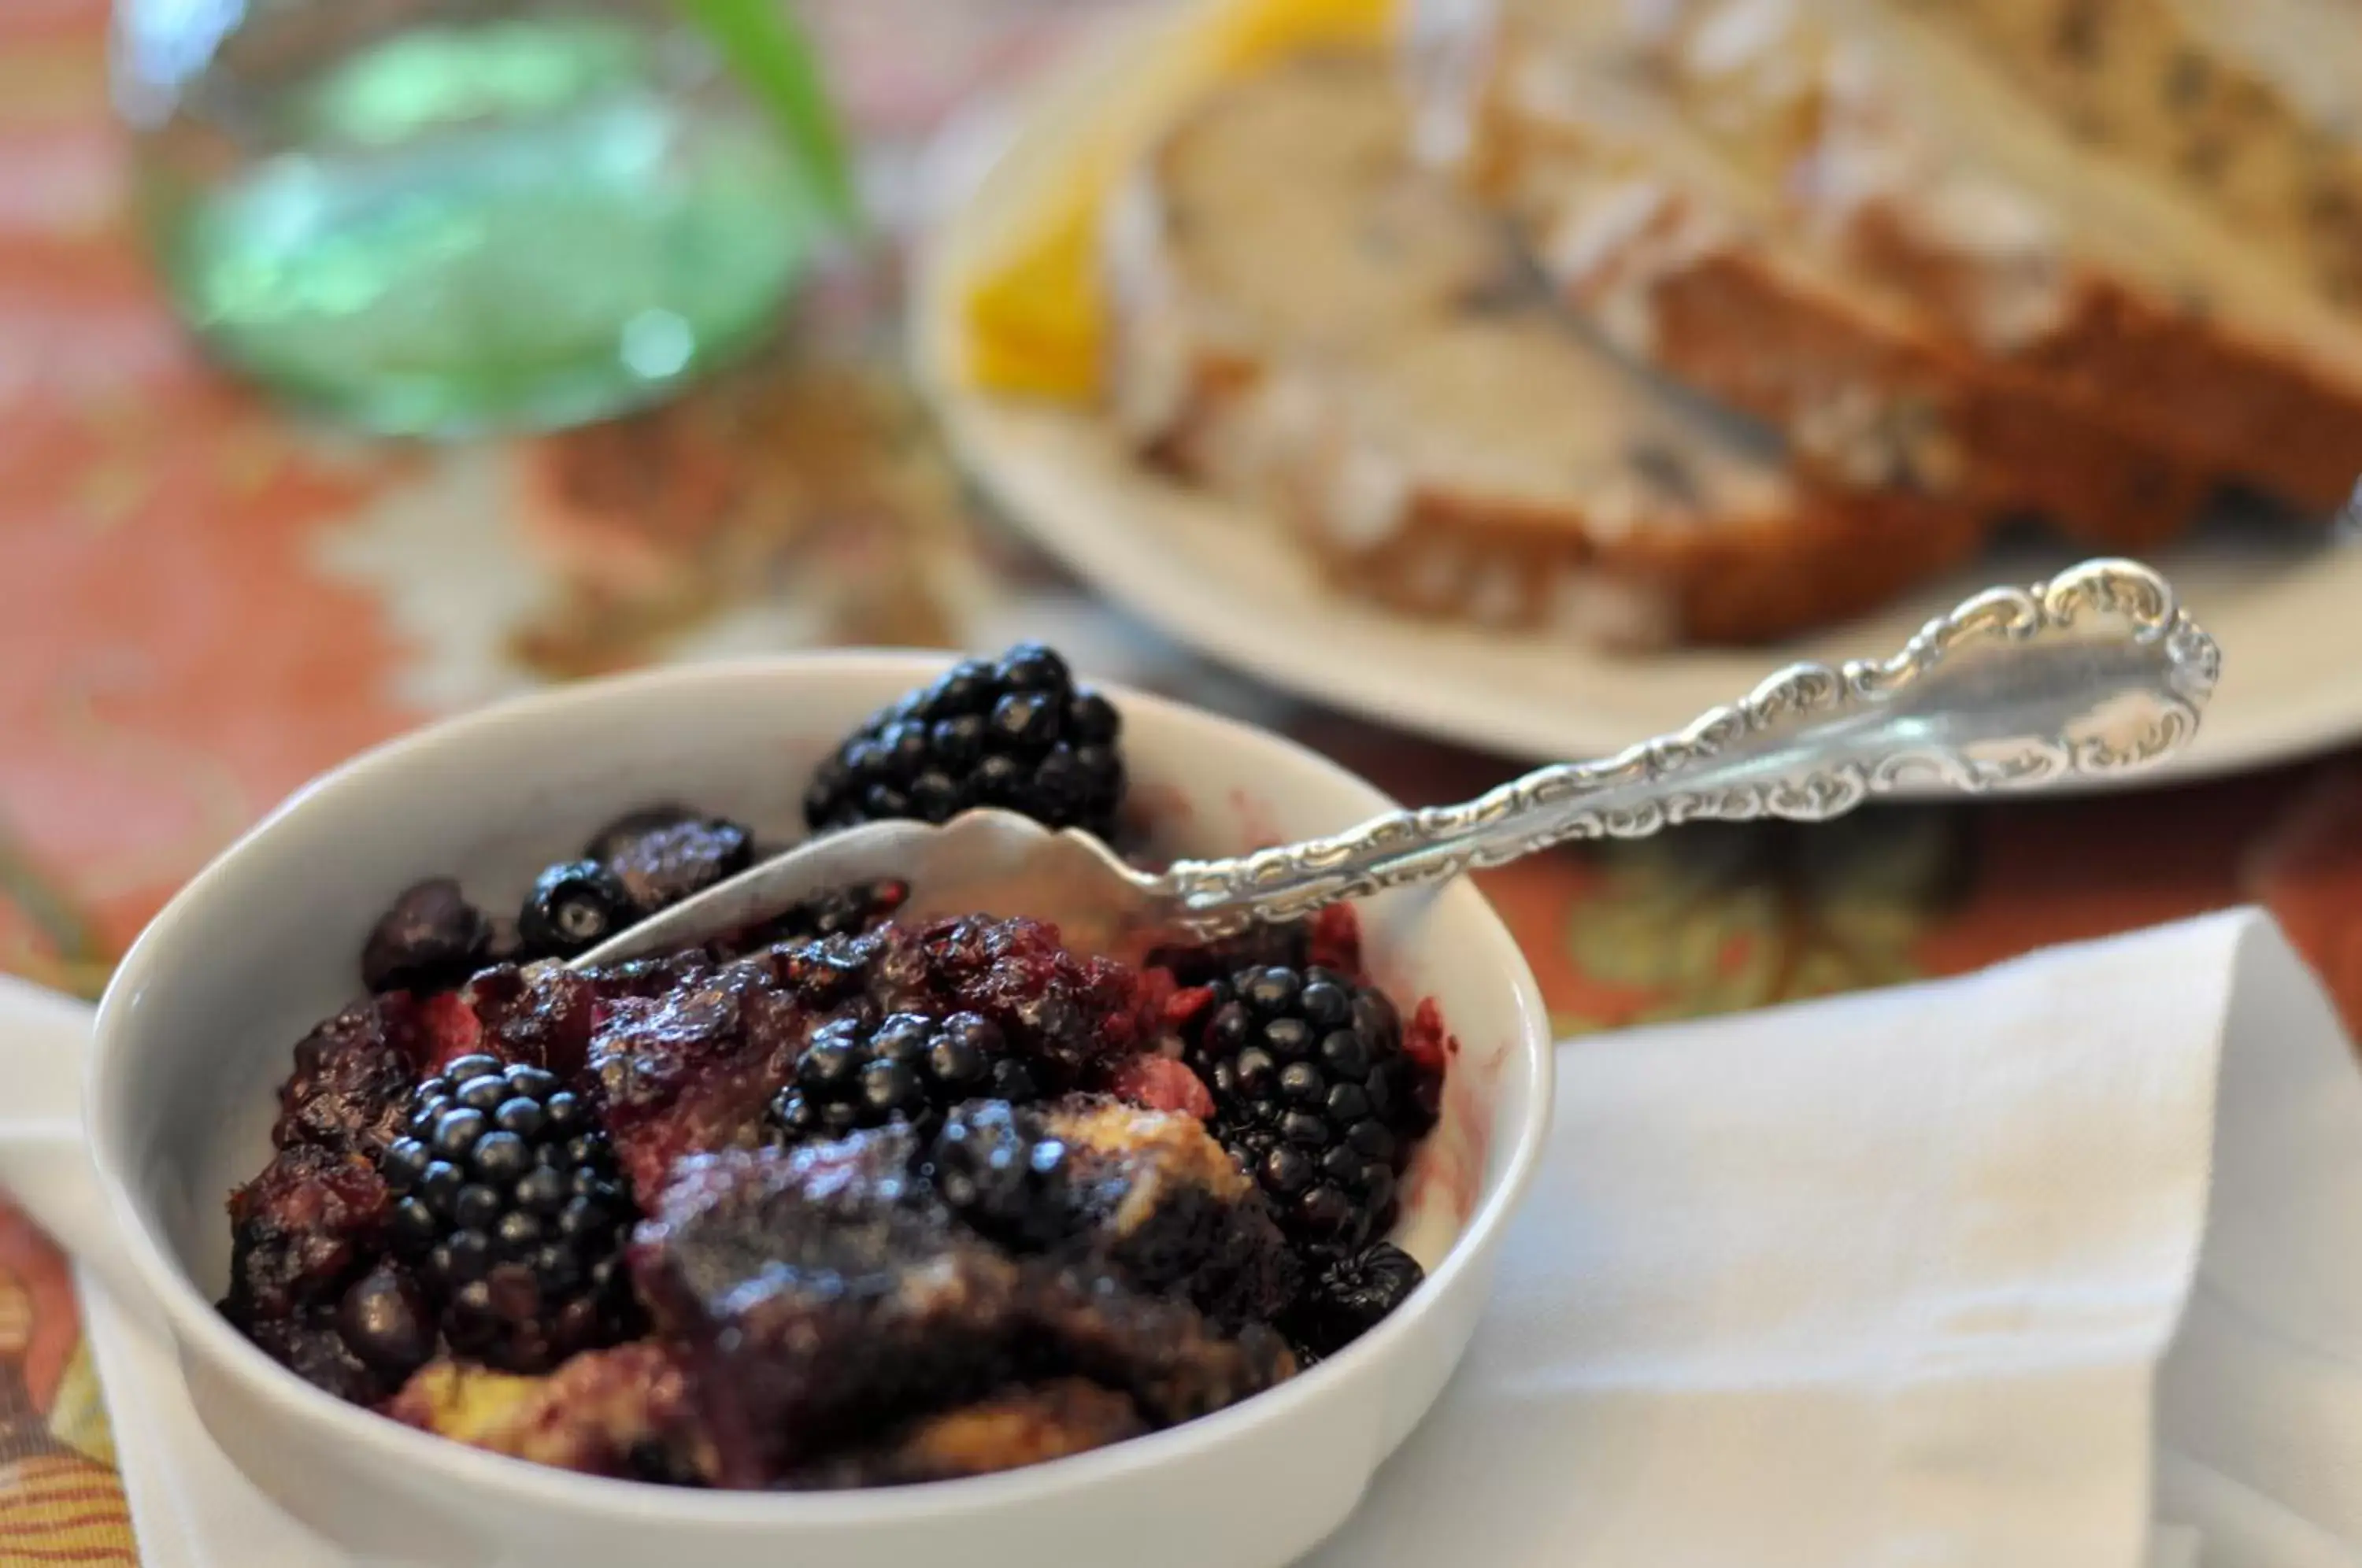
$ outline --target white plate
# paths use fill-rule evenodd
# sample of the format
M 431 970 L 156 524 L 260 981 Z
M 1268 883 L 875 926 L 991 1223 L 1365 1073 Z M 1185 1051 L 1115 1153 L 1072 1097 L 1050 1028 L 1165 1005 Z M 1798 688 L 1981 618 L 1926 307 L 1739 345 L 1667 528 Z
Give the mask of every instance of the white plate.
M 1875 615 L 1773 650 L 1693 651 L 1619 657 L 1553 641 L 1419 624 L 1324 591 L 1307 560 L 1249 509 L 1164 480 L 1132 462 L 1108 425 L 1085 413 L 978 393 L 960 384 L 958 302 L 1009 226 L 1065 179 L 1077 149 L 1104 144 L 1107 125 L 1139 125 L 1147 105 L 1173 96 L 1169 11 L 1126 23 L 1040 83 L 985 134 L 973 121 L 939 167 L 962 171 L 925 243 L 913 296 L 915 369 L 961 463 L 1017 525 L 1127 610 L 1202 651 L 1295 692 L 1437 736 L 1540 760 L 1596 756 L 1680 725 L 1702 711 L 1742 694 L 1776 662 L 1886 654 L 1928 616 L 1992 581 L 2034 581 L 2072 558 L 2065 552 L 2016 547 Z M 2154 558 L 2226 649 L 2225 675 L 2195 746 L 2157 777 L 2220 774 L 2329 748 L 2362 734 L 2362 554 L 2283 533 L 2220 527 Z

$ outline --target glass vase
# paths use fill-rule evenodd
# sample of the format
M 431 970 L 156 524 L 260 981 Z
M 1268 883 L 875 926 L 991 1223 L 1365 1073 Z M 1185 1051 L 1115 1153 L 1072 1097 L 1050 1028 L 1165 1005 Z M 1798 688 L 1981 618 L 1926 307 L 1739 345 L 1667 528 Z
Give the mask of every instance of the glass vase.
M 810 170 L 669 0 L 119 0 L 114 45 L 117 102 L 139 136 L 142 198 L 164 282 L 186 323 L 217 357 L 304 406 L 384 434 L 438 435 L 575 424 L 657 399 L 760 342 L 831 227 Z

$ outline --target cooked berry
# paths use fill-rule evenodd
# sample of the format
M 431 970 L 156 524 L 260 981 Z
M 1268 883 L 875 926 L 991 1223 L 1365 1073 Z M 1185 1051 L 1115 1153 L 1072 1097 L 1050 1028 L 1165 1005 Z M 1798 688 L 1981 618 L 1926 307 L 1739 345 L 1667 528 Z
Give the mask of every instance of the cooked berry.
M 421 1300 L 455 1353 L 513 1371 L 544 1372 L 577 1351 L 621 1341 L 637 1329 L 638 1308 L 612 1263 L 622 1247 L 633 1207 L 602 1134 L 590 1127 L 581 1101 L 546 1069 L 480 1055 L 459 1058 L 414 1089 L 408 1135 L 388 1146 L 379 1170 L 395 1198 L 390 1227 L 397 1254 L 416 1270 Z
M 491 922 L 464 898 L 456 881 L 447 878 L 422 881 L 402 893 L 371 930 L 360 957 L 363 981 L 372 993 L 397 990 L 431 991 L 459 986 L 482 964 L 491 962 L 494 933 Z
M 738 956 L 785 943 L 855 935 L 886 922 L 910 898 L 910 884 L 899 881 L 882 881 L 824 890 L 801 900 L 770 920 L 740 932 L 713 945 L 720 956 Z
M 988 1093 L 1021 1102 L 1037 1095 L 1032 1076 L 1011 1056 L 1000 1029 L 977 1013 L 957 1013 L 942 1020 L 900 1012 L 870 1028 L 855 1018 L 835 1019 L 815 1031 L 798 1059 L 793 1078 L 771 1104 L 771 1121 L 789 1142 L 833 1136 L 897 1121 L 930 1126 L 954 1105 Z
M 1311 963 L 1308 923 L 1300 922 L 1258 925 L 1245 933 L 1210 944 L 1157 947 L 1147 955 L 1146 966 L 1170 972 L 1177 983 L 1187 988 L 1225 983 L 1238 971 L 1276 966 L 1301 970 Z
M 882 819 L 912 817 L 940 823 L 965 807 L 989 806 L 1017 811 L 1054 827 L 1076 826 L 1111 838 L 1125 787 L 1118 711 L 1101 694 L 1076 687 L 1064 659 L 1039 644 L 1019 644 L 995 663 L 964 660 L 933 683 L 873 715 L 817 769 L 805 797 L 805 817 L 815 832 Z
M 541 873 L 519 916 L 520 937 L 528 949 L 540 955 L 570 956 L 603 941 L 627 926 L 636 916 L 626 887 L 607 867 L 597 861 L 584 860 L 554 865 Z
M 989 1078 L 989 1091 L 991 1098 L 1015 1104 L 1024 1104 L 1040 1097 L 1037 1078 L 1023 1062 L 1010 1056 L 992 1065 Z
M 336 1318 L 338 1335 L 356 1356 L 390 1378 L 403 1378 L 432 1356 L 436 1336 L 425 1296 L 414 1278 L 389 1260 L 381 1262 L 347 1290 L 339 1302 Z
M 1352 1253 L 1385 1229 L 1395 1214 L 1396 1179 L 1410 1142 L 1428 1123 L 1416 1064 L 1405 1054 L 1399 1016 L 1381 992 L 1327 968 L 1264 966 L 1242 969 L 1213 986 L 1213 1000 L 1191 1021 L 1189 1064 L 1213 1092 L 1216 1132 L 1272 1199 L 1284 1225 L 1298 1242 L 1327 1253 Z
M 1037 1114 L 999 1100 L 977 1100 L 951 1111 L 930 1148 L 927 1165 L 939 1195 L 954 1212 L 984 1233 L 1021 1251 L 1051 1246 L 1073 1227 L 1071 1209 L 1054 1194 L 1068 1153 L 1063 1142 L 1047 1134 Z
M 739 823 L 675 805 L 662 805 L 629 813 L 602 828 L 585 847 L 584 858 L 602 864 L 614 876 L 633 911 L 643 917 L 679 901 L 747 867 L 754 855 L 751 832 Z
M 1294 1340 L 1313 1357 L 1329 1356 L 1370 1330 L 1402 1304 L 1425 1278 L 1418 1262 L 1389 1242 L 1379 1242 L 1355 1254 L 1339 1258 L 1319 1273 L 1291 1311 L 1287 1326 Z

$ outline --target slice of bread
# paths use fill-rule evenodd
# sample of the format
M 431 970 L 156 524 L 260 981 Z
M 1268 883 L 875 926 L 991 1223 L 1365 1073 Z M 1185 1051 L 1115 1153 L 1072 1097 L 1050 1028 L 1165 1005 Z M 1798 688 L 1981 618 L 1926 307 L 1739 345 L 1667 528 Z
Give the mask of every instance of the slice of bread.
M 2334 15 L 2334 4 L 2270 24 L 2255 21 L 2255 0 L 2240 0 L 2250 33 L 2244 49 L 2224 30 L 2241 25 L 2231 7 L 2214 6 L 2211 17 L 2182 0 L 1897 0 L 1902 6 L 1991 62 L 1998 72 L 2045 107 L 2081 143 L 2151 171 L 2232 225 L 2249 246 L 2271 256 L 2339 305 L 2362 306 L 2362 147 L 2318 119 L 2254 50 L 2290 45 L 2329 55 L 2356 53 L 2362 19 Z
M 1876 0 L 1638 0 L 1661 83 L 1688 120 L 1776 182 L 1791 210 L 1856 273 L 1915 302 L 1961 346 L 2115 412 L 2127 426 L 2192 462 L 2326 513 L 2350 491 L 2362 453 L 2362 317 L 2336 309 L 2279 258 L 2143 163 L 2082 144 L 1987 57 L 1912 7 Z M 1515 0 L 1519 6 L 1588 7 L 1595 0 Z
M 1762 426 L 1657 381 L 1579 331 L 1534 278 L 1503 225 L 1446 178 L 1413 167 L 1407 152 L 1409 109 L 1386 61 L 1372 57 L 1308 56 L 1215 94 L 1181 122 L 1115 203 L 1107 232 L 1114 415 L 1146 454 L 1285 521 L 1342 585 L 1399 609 L 1631 647 L 1768 639 L 1869 606 L 1974 552 L 1982 529 L 1971 510 L 1904 485 L 1842 486 L 1796 474 L 1783 442 Z
M 2349 143 L 2362 143 L 2362 0 L 2174 0 L 2179 14 L 2202 36 L 2207 48 L 2223 52 L 2245 67 L 2260 72 L 2317 127 Z
M 2182 533 L 2208 498 L 2211 477 L 2125 428 L 2108 408 L 1959 345 L 1910 297 L 1851 271 L 1788 212 L 1768 170 L 1751 170 L 1693 130 L 1650 83 L 1617 68 L 1631 36 L 1535 34 L 1511 27 L 1500 39 L 1461 165 L 1479 190 L 1515 215 L 1532 252 L 1572 304 L 1621 351 L 1779 425 L 1805 458 L 1852 483 L 1906 482 L 1951 495 L 1989 514 L 2041 512 L 2076 537 L 2115 549 L 2143 549 Z

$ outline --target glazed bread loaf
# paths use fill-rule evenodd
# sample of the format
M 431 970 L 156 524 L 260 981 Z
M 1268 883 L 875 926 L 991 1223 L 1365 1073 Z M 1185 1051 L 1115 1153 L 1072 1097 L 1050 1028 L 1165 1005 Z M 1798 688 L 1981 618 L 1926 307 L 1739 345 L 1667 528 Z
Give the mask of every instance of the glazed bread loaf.
M 1731 157 L 1693 128 L 1628 58 L 1632 39 L 1611 30 L 1584 40 L 1510 30 L 1479 102 L 1462 166 L 1481 193 L 1514 216 L 1529 248 L 1565 298 L 1623 353 L 1779 425 L 1803 459 L 1850 484 L 1900 483 L 1947 495 L 1990 516 L 2040 512 L 2080 538 L 2114 549 L 2140 549 L 2181 533 L 2208 496 L 2208 475 L 2139 436 L 2108 407 L 1972 351 L 1908 294 L 1860 275 L 1785 207 L 1773 169 Z
M 2362 141 L 2362 94 L 2356 89 L 2362 77 L 2362 0 L 2176 0 L 2177 7 L 2210 50 L 2220 50 L 2242 65 L 2261 72 L 2317 127 L 2349 142 Z
M 2279 18 L 2259 17 L 2251 0 L 1902 0 L 1906 8 L 1978 55 L 2048 110 L 2075 139 L 2156 174 L 2233 226 L 2247 243 L 2344 306 L 2362 306 L 2362 148 L 2317 117 L 2283 74 L 2298 58 L 2338 59 L 2350 69 L 2362 47 L 2362 20 L 2339 0 L 2315 1 L 2307 16 L 2283 4 Z M 2362 82 L 2348 76 L 2347 95 L 2362 90 Z
M 1762 193 L 1778 208 L 1772 240 L 1757 253 L 1831 280 L 1838 304 L 1903 301 L 1926 339 L 1985 367 L 1993 396 L 2033 388 L 2028 408 L 2067 411 L 2092 430 L 2127 435 L 2176 467 L 2257 486 L 2306 508 L 2329 509 L 2350 489 L 2362 443 L 2362 316 L 2341 310 L 2315 282 L 2319 249 L 2291 217 L 2276 246 L 2158 167 L 2170 122 L 2122 112 L 2151 153 L 2084 139 L 2058 106 L 2067 89 L 2005 45 L 2036 11 L 2057 19 L 2065 1 L 1920 0 L 1503 0 L 1503 31 L 1490 70 L 1506 85 L 1480 100 L 1503 121 L 1485 139 L 1550 149 L 1600 55 L 1579 41 L 1613 28 L 1617 49 L 1640 61 L 1649 89 L 1686 134 L 1712 147 L 1727 189 Z M 2047 505 L 2105 537 L 2107 515 L 2069 497 L 2044 496 Z M 2300 137 L 2290 129 L 2264 139 L 2286 151 Z M 1774 302 L 1771 320 L 1813 318 Z M 2050 487 L 2031 470 L 2021 477 L 2029 493 Z
M 1115 203 L 1106 234 L 1116 418 L 1144 454 L 1283 518 L 1341 583 L 1400 609 L 1627 646 L 1770 638 L 1865 607 L 1973 552 L 1981 531 L 1973 513 L 1931 486 L 1882 471 L 1856 485 L 1798 472 L 1784 444 L 1766 427 L 1651 378 L 1579 329 L 1549 296 L 1494 213 L 1407 156 L 1410 110 L 1387 62 L 1375 57 L 1308 56 L 1218 92 L 1178 124 Z

